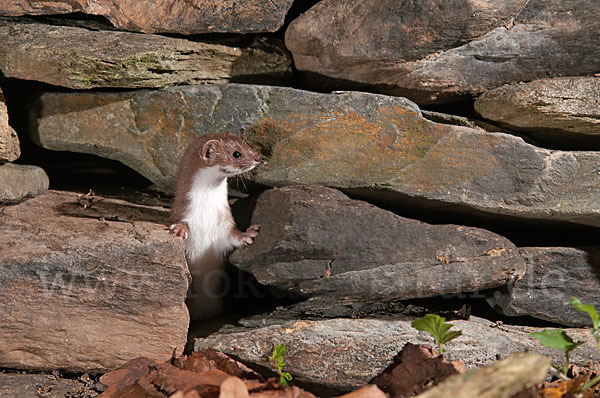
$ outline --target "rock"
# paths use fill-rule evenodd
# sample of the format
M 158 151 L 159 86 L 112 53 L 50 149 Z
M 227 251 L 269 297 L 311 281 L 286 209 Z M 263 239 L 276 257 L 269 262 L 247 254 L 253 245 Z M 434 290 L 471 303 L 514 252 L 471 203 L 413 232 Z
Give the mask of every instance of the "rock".
M 320 94 L 287 88 L 231 84 L 175 87 L 158 90 L 112 93 L 47 93 L 40 96 L 30 118 L 33 122 L 30 131 L 36 142 L 49 149 L 91 153 L 121 161 L 161 187 L 172 186 L 178 163 L 186 146 L 199 134 L 231 130 L 259 146 L 265 160 L 252 177 L 255 182 L 270 186 L 313 184 L 335 187 L 369 200 L 393 202 L 395 206 L 414 207 L 415 203 L 447 211 L 452 209 L 470 213 L 498 214 L 541 220 L 566 221 L 600 227 L 600 175 L 598 171 L 600 152 L 549 151 L 527 144 L 520 138 L 505 134 L 492 134 L 464 127 L 433 123 L 423 118 L 415 104 L 403 98 L 355 92 Z
M 36 166 L 27 166 L 8 163 L 0 165 L 0 204 L 13 204 L 18 203 L 29 197 L 34 197 L 43 194 L 49 188 L 49 180 L 44 170 Z
M 47 194 L 18 205 L 5 207 L 0 213 L 0 299 L 4 304 L 0 309 L 0 367 L 42 369 L 64 369 L 74 371 L 104 371 L 118 367 L 130 359 L 143 355 L 161 360 L 168 360 L 174 351 L 181 353 L 186 343 L 189 319 L 185 301 L 189 277 L 181 241 L 168 233 L 166 226 L 156 223 L 166 221 L 169 212 L 165 209 L 138 205 L 113 199 L 83 196 L 64 192 L 51 191 Z
M 522 274 L 524 265 L 516 247 L 508 240 L 485 230 L 452 225 L 431 225 L 404 218 L 361 201 L 352 200 L 338 190 L 317 186 L 296 186 L 269 190 L 261 194 L 253 214 L 252 223 L 261 225 L 261 233 L 252 245 L 241 247 L 230 256 L 230 262 L 239 268 L 252 273 L 263 285 L 272 285 L 302 295 L 331 295 L 367 302 L 429 297 L 450 293 L 477 291 L 505 285 Z
M 305 320 L 255 328 L 226 328 L 205 338 L 195 339 L 195 350 L 214 348 L 247 362 L 271 368 L 268 358 L 276 345 L 283 343 L 287 348 L 286 367 L 296 381 L 316 384 L 344 391 L 361 387 L 391 364 L 393 359 L 406 343 L 420 344 L 433 342 L 430 336 L 411 327 L 409 320 L 343 319 L 313 321 Z M 504 357 L 511 353 L 529 350 L 549 356 L 560 365 L 565 359 L 561 351 L 544 347 L 532 338 L 528 337 L 528 333 L 542 329 L 520 326 L 505 326 L 472 316 L 469 321 L 453 320 L 454 329 L 461 330 L 464 335 L 446 344 L 448 360 L 462 360 L 468 368 L 491 364 L 497 360 L 497 355 Z M 588 329 L 570 329 L 566 331 L 575 341 L 585 341 L 584 345 L 571 353 L 571 363 L 586 364 L 591 360 L 598 360 L 598 350 Z
M 5 18 L 0 20 L 0 36 L 4 37 L 0 45 L 0 69 L 5 76 L 28 80 L 34 80 L 75 89 L 106 87 L 136 88 L 145 87 L 161 87 L 180 84 L 222 83 L 232 81 L 254 83 L 274 83 L 281 84 L 291 77 L 291 58 L 281 43 L 273 39 L 256 39 L 252 42 L 240 43 L 243 47 L 222 45 L 208 42 L 196 42 L 163 36 L 111 31 L 93 31 L 77 27 L 57 26 Z M 85 46 L 80 45 L 82 38 L 87 42 Z
M 475 110 L 484 117 L 516 131 L 529 132 L 534 139 L 541 142 L 554 142 L 554 146 L 571 144 L 575 141 L 593 138 L 596 140 L 596 145 L 600 144 L 600 77 L 567 77 L 563 78 L 542 79 L 531 82 L 504 86 L 485 93 L 475 101 Z
M 290 134 L 294 131 L 321 124 L 335 113 L 352 117 L 367 117 L 381 107 L 392 112 L 392 106 L 403 106 L 416 112 L 420 111 L 416 105 L 405 99 L 358 93 L 348 93 L 344 95 L 327 95 L 280 87 L 233 84 L 171 87 L 159 90 L 143 90 L 124 92 L 114 92 L 46 93 L 33 100 L 34 106 L 30 115 L 30 133 L 37 143 L 48 149 L 90 153 L 120 161 L 166 190 L 173 186 L 178 164 L 188 144 L 200 134 L 229 130 L 239 132 L 250 129 L 267 133 L 272 130 L 275 137 L 279 134 Z M 344 126 L 334 125 L 336 129 Z M 303 116 L 299 110 L 308 115 Z
M 20 146 L 17 134 L 8 123 L 8 112 L 6 106 L 3 92 L 0 89 L 0 164 L 7 162 L 11 162 L 19 158 L 20 154 Z
M 516 394 L 543 381 L 550 367 L 550 361 L 547 357 L 533 353 L 519 353 L 485 368 L 471 370 L 462 375 L 454 375 L 438 385 L 421 394 L 417 395 L 417 398 L 443 398 L 447 397 L 462 398 L 478 397 L 483 398 L 511 398 Z
M 144 3 L 128 0 L 99 0 L 91 2 L 86 0 L 60 1 L 46 0 L 40 1 L 27 0 L 16 2 L 4 2 L 0 7 L 0 15 L 40 15 L 82 12 L 87 14 L 104 16 L 115 26 L 120 29 L 148 33 L 168 33 L 191 34 L 225 32 L 230 33 L 276 32 L 283 24 L 285 17 L 293 0 L 278 0 L 266 2 L 251 0 L 236 1 L 232 0 L 218 1 L 214 0 L 197 2 L 170 0 L 152 3 Z
M 82 397 L 95 397 L 99 393 L 96 385 L 87 377 L 82 376 L 78 380 L 56 377 L 58 376 L 43 374 L 32 374 L 0 373 L 0 396 L 5 397 L 34 398 L 38 398 L 42 397 L 47 398 Z
M 297 69 L 308 73 L 307 79 L 322 89 L 334 87 L 346 89 L 355 87 L 395 95 L 406 96 L 421 104 L 447 101 L 478 94 L 509 82 L 517 82 L 552 76 L 592 75 L 597 72 L 600 61 L 600 50 L 596 44 L 600 38 L 600 10 L 594 0 L 563 0 L 445 1 L 400 2 L 390 0 L 374 2 L 366 0 L 351 3 L 341 0 L 323 0 L 291 23 L 286 32 L 286 44 L 292 53 Z
M 526 271 L 523 277 L 507 287 L 489 293 L 488 303 L 502 314 L 510 316 L 519 316 L 526 315 L 568 326 L 593 326 L 589 317 L 586 313 L 576 312 L 572 307 L 563 305 L 573 297 L 577 297 L 585 304 L 592 304 L 600 309 L 600 281 L 598 277 L 600 273 L 600 247 L 573 248 L 559 247 L 546 248 L 542 247 L 520 248 L 520 252 L 526 264 Z

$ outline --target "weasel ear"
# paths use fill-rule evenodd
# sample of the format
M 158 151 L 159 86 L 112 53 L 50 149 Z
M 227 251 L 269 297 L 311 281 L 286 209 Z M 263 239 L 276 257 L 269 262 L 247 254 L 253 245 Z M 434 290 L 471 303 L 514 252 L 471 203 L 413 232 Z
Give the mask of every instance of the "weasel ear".
M 216 161 L 216 149 L 218 144 L 218 140 L 208 140 L 203 146 L 200 151 L 200 155 L 205 161 L 208 165 L 212 165 L 217 162 Z
M 228 130 L 229 131 L 226 131 L 225 135 L 228 137 L 236 137 L 232 132 Z

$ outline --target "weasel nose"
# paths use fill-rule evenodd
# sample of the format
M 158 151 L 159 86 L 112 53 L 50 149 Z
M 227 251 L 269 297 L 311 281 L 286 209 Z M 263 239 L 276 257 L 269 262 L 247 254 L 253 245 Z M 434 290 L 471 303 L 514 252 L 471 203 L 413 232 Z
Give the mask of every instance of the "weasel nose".
M 259 155 L 257 155 L 254 160 L 258 163 L 261 161 L 261 156 Z

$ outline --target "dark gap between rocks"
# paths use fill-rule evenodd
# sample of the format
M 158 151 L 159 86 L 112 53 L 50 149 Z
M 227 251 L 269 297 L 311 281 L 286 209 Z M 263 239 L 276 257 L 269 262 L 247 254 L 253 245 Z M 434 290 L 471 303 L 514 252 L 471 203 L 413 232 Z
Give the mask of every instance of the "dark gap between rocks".
M 565 246 L 572 247 L 597 245 L 597 238 L 600 234 L 600 228 L 562 221 L 554 221 L 497 214 L 493 214 L 464 205 L 447 203 L 439 201 L 412 197 L 395 192 L 389 195 L 381 192 L 374 194 L 367 189 L 351 188 L 341 190 L 352 198 L 366 201 L 370 203 L 404 217 L 421 221 L 431 224 L 454 224 L 482 228 L 506 237 L 518 246 Z M 371 199 L 376 195 L 379 199 Z
M 571 134 L 560 131 L 548 129 L 520 128 L 486 119 L 477 113 L 474 108 L 475 98 L 470 98 L 459 101 L 442 104 L 433 104 L 420 106 L 424 117 L 435 122 L 445 124 L 461 125 L 473 128 L 480 128 L 491 133 L 495 132 L 508 134 L 522 138 L 525 142 L 538 147 L 550 150 L 571 151 L 600 151 L 600 138 L 596 136 L 586 136 L 582 134 Z
M 51 25 L 77 27 L 92 30 L 105 30 L 118 31 L 105 16 L 87 14 L 80 12 L 73 12 L 75 13 L 40 15 L 30 15 L 15 17 L 13 18 L 21 22 L 25 22 L 29 20 L 33 22 Z

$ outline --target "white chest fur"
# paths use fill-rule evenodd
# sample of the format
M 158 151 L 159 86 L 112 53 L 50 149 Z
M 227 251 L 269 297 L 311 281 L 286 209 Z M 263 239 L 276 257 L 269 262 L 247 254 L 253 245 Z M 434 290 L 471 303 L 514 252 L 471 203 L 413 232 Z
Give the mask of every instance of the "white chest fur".
M 194 176 L 191 188 L 188 193 L 189 205 L 183 220 L 189 225 L 189 235 L 186 241 L 186 250 L 189 262 L 193 262 L 211 252 L 218 254 L 224 254 L 233 248 L 230 236 L 233 225 L 227 197 L 227 183 L 226 179 L 217 167 L 200 169 Z

